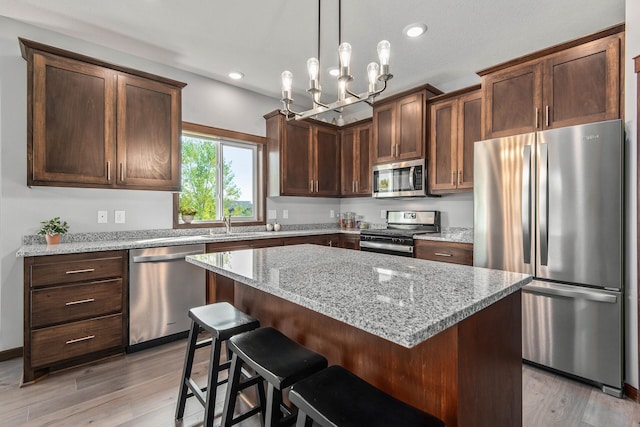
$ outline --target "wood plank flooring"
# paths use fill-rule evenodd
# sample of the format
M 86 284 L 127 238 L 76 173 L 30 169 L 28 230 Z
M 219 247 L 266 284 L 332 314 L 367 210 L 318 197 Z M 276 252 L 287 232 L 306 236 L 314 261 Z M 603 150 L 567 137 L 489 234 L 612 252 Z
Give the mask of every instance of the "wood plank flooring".
M 195 399 L 188 399 L 184 419 L 180 423 L 173 422 L 178 386 L 186 345 L 186 339 L 155 348 L 72 369 L 52 375 L 36 384 L 20 388 L 22 358 L 0 362 L 0 426 L 177 426 L 202 426 L 203 409 Z M 523 369 L 523 425 L 527 427 L 574 426 L 587 427 L 640 426 L 640 405 L 627 399 L 618 399 L 607 395 L 593 387 L 525 365 Z M 193 376 L 204 385 L 208 366 L 208 350 L 203 349 L 197 352 Z M 216 413 L 218 425 L 225 393 L 219 392 Z M 241 427 L 252 427 L 260 424 L 256 416 L 240 424 Z

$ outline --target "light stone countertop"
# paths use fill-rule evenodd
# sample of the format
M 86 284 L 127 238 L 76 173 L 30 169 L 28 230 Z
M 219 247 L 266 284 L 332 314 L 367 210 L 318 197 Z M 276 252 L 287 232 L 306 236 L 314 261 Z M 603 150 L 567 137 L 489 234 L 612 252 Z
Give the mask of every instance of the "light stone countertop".
M 531 281 L 528 275 L 481 268 L 313 245 L 297 245 L 257 249 L 253 249 L 188 256 L 187 261 L 252 287 L 287 300 L 405 347 L 410 348 L 420 343 L 512 293 Z
M 414 238 L 416 240 L 429 240 L 450 242 L 461 243 L 468 243 L 473 244 L 473 228 L 453 227 L 443 228 L 442 232 L 438 233 L 430 234 L 431 233 L 415 235 Z

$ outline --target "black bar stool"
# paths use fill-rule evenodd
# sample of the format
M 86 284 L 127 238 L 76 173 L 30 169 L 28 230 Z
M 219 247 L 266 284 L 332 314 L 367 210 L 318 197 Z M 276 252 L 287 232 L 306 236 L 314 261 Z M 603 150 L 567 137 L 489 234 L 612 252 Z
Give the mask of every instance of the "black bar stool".
M 234 335 L 253 330 L 259 327 L 259 321 L 225 302 L 221 302 L 189 309 L 189 316 L 192 320 L 192 325 L 189 335 L 189 341 L 181 381 L 181 385 L 175 415 L 176 421 L 183 417 L 187 398 L 194 396 L 205 407 L 204 425 L 208 427 L 213 426 L 217 386 L 226 383 L 227 379 L 218 382 L 218 373 L 226 369 L 231 365 L 230 361 L 220 364 L 221 343 L 226 341 Z M 199 387 L 191 377 L 192 367 L 196 349 L 211 345 L 211 351 L 207 385 L 203 388 Z M 200 327 L 211 334 L 211 338 L 197 342 Z
M 404 426 L 445 427 L 444 423 L 439 419 L 391 396 L 340 366 L 331 366 L 295 384 L 291 389 L 289 395 L 290 401 L 298 407 L 298 415 L 296 427 L 310 427 L 313 421 L 323 426 L 357 427 L 364 426 Z
M 265 426 L 286 425 L 292 425 L 295 421 L 295 413 L 283 403 L 283 390 L 300 380 L 321 370 L 327 366 L 327 360 L 322 356 L 293 341 L 274 328 L 262 328 L 232 337 L 228 342 L 228 346 L 232 353 L 232 359 L 222 421 L 222 426 L 230 426 L 239 422 L 258 412 L 262 413 Z M 255 371 L 259 379 L 267 381 L 267 398 L 266 409 L 263 401 L 247 413 L 241 415 L 234 419 L 233 416 L 238 392 L 253 384 L 245 384 L 240 382 L 240 375 L 243 364 L 247 365 Z M 261 383 L 258 388 L 262 388 Z

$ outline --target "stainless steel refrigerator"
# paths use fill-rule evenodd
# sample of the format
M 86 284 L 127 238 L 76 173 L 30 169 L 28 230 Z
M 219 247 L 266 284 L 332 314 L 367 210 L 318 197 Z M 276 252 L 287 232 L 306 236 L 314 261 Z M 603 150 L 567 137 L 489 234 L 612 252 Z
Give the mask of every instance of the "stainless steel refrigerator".
M 623 125 L 620 119 L 477 142 L 474 146 L 474 266 L 532 274 L 535 280 L 523 289 L 523 359 L 598 384 L 606 392 L 620 397 L 623 381 L 623 212 Z

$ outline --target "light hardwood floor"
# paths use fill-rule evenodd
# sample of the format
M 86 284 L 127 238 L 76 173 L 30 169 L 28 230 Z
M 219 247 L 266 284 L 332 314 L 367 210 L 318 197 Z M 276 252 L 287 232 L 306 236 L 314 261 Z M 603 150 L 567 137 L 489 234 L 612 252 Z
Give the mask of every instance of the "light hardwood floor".
M 0 363 L 0 426 L 175 426 L 198 426 L 202 424 L 203 409 L 196 400 L 188 398 L 184 420 L 176 424 L 173 419 L 186 342 L 177 342 L 54 374 L 36 384 L 20 388 L 22 360 L 16 359 Z M 525 427 L 569 426 L 591 427 L 640 426 L 640 405 L 627 399 L 618 399 L 604 394 L 597 389 L 526 365 L 523 369 L 524 400 L 523 405 L 523 423 Z M 197 352 L 193 376 L 204 383 L 208 366 L 208 351 L 204 349 Z M 259 425 L 255 417 L 242 423 L 241 427 L 251 427 Z M 219 402 L 216 411 L 219 423 L 223 394 L 219 393 Z

